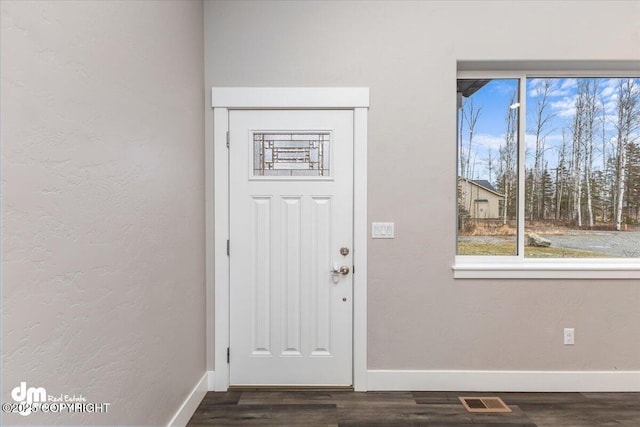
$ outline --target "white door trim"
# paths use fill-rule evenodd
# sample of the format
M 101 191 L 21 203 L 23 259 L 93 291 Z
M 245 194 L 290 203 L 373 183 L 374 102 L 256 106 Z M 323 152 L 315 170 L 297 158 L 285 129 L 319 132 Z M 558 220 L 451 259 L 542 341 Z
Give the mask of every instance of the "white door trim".
M 369 102 L 369 88 L 212 88 L 211 97 L 214 116 L 213 141 L 209 137 L 205 143 L 205 179 L 206 250 L 207 365 L 213 365 L 215 372 L 215 391 L 226 391 L 229 386 L 229 366 L 227 362 L 227 350 L 230 341 L 229 332 L 229 259 L 227 255 L 227 241 L 229 234 L 229 182 L 228 153 L 226 144 L 229 109 L 335 109 L 352 110 L 354 114 L 354 238 L 353 262 L 355 267 L 353 278 L 354 293 L 353 298 L 353 384 L 356 391 L 367 391 L 367 117 Z

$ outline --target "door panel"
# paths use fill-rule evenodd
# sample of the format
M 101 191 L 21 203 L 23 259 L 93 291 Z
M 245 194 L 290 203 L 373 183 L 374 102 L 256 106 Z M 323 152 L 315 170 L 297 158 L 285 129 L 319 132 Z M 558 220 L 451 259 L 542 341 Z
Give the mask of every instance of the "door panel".
M 302 197 L 283 197 L 282 202 L 282 261 L 281 268 L 283 273 L 282 280 L 283 291 L 282 296 L 282 355 L 297 356 L 302 356 L 301 335 L 302 324 L 301 313 L 301 281 L 303 270 L 301 255 L 302 251 L 301 214 Z
M 352 385 L 352 274 L 332 274 L 334 265 L 352 267 L 352 249 L 348 255 L 340 255 L 340 247 L 352 248 L 353 198 L 353 111 L 337 111 L 231 110 L 229 116 L 230 144 L 230 337 L 230 385 Z
M 251 197 L 252 212 L 251 231 L 251 259 L 250 264 L 252 268 L 251 284 L 252 290 L 251 307 L 252 327 L 253 355 L 271 355 L 271 314 L 270 310 L 271 288 L 271 261 L 270 257 L 272 244 L 271 239 L 271 221 L 270 217 L 271 209 L 271 197 Z

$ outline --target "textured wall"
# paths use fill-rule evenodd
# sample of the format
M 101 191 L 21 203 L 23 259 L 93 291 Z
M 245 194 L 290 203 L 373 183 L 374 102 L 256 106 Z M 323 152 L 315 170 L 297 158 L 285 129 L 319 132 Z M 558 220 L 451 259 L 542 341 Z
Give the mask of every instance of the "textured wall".
M 43 2 L 1 1 L 2 203 L 2 370 L 3 402 L 11 401 L 9 391 L 21 381 L 46 388 L 49 395 L 82 394 L 89 402 L 111 402 L 108 414 L 6 416 L 2 423 L 148 425 L 166 424 L 205 371 L 203 103 L 203 7 L 201 1 L 47 1 Z
M 453 280 L 451 268 L 455 249 L 456 60 L 640 60 L 640 1 L 586 1 L 326 2 L 236 2 L 214 1 L 205 3 L 206 86 L 369 86 L 372 94 L 369 121 L 369 221 L 396 221 L 396 240 L 370 240 L 369 245 L 368 287 L 369 369 L 416 369 L 589 370 L 640 369 L 640 284 L 636 281 L 491 281 Z M 576 345 L 570 348 L 562 346 L 562 327 L 576 327 Z

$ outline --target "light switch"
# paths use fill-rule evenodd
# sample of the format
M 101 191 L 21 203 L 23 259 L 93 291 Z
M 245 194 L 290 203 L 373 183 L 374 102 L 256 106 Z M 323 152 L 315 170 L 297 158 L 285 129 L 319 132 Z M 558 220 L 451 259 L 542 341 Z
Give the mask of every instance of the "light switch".
M 394 223 L 392 222 L 373 222 L 372 225 L 372 238 L 387 239 L 391 239 L 395 238 Z

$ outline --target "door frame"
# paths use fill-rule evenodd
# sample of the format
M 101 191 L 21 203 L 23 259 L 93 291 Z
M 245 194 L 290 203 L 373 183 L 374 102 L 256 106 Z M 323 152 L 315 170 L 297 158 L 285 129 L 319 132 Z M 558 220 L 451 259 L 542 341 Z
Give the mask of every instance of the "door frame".
M 353 386 L 355 391 L 367 391 L 367 154 L 367 121 L 369 102 L 369 88 L 267 88 L 213 87 L 211 93 L 211 103 L 213 110 L 213 137 L 205 140 L 205 196 L 206 244 L 205 248 L 206 264 L 206 360 L 208 369 L 213 368 L 213 374 L 209 375 L 209 391 L 227 391 L 229 386 L 229 365 L 226 360 L 230 339 L 229 258 L 227 254 L 227 240 L 229 236 L 229 158 L 227 144 L 229 110 L 242 109 L 300 109 L 315 110 L 328 109 L 351 110 L 354 118 L 353 211 L 353 266 Z

